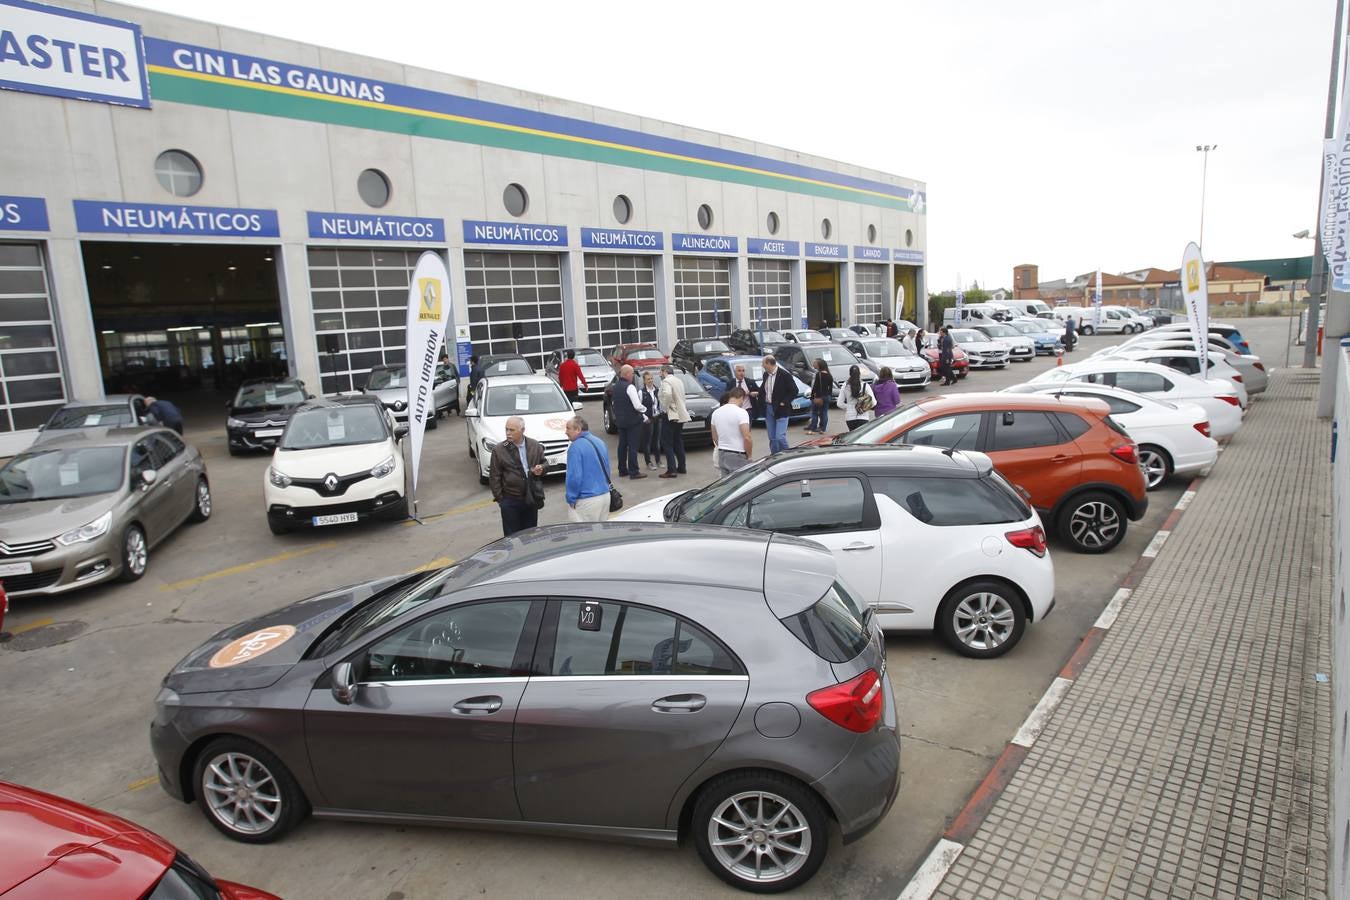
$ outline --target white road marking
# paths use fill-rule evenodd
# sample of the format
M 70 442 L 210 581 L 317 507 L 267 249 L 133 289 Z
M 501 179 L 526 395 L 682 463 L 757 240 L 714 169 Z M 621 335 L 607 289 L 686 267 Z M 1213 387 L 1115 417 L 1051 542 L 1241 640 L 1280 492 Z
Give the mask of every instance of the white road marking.
M 961 844 L 942 837 L 899 896 L 898 900 L 928 900 L 937 889 L 965 847 Z
M 1175 506 L 1176 511 L 1182 511 L 1186 509 L 1192 501 L 1196 495 L 1196 490 L 1188 490 L 1183 492 Z
M 1140 557 L 1147 558 L 1152 558 L 1157 556 L 1170 535 L 1170 531 L 1159 530 L 1142 553 Z
M 1070 679 L 1059 677 L 1052 684 L 1012 739 L 1011 743 L 1027 748 L 1031 748 L 1055 710 L 1073 683 Z
M 1093 627 L 1107 631 L 1114 623 L 1125 602 L 1132 593 L 1132 589 L 1123 588 L 1118 590 L 1101 614 Z

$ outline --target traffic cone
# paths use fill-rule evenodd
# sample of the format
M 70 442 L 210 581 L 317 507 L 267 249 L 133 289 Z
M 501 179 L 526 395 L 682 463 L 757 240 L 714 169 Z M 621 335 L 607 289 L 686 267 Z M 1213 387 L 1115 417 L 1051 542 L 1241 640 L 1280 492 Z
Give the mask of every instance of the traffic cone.
M 1057 361 L 1056 363 L 1057 367 L 1063 366 L 1063 353 L 1061 350 L 1057 355 Z

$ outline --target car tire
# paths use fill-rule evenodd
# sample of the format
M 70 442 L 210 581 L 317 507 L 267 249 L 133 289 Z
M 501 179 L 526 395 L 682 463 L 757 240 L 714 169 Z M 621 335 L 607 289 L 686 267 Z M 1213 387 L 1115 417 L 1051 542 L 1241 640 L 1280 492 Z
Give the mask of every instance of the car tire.
M 948 593 L 939 606 L 936 623 L 936 631 L 957 653 L 971 658 L 988 659 L 1000 656 L 1012 649 L 1022 638 L 1026 624 L 1026 612 L 1023 600 L 1008 582 L 995 579 L 980 579 L 959 585 Z
M 189 520 L 197 523 L 203 522 L 210 518 L 212 510 L 212 502 L 209 483 L 204 476 L 198 478 L 194 499 L 194 506 Z
M 269 516 L 267 521 L 268 521 L 269 530 L 275 535 L 283 535 L 288 533 L 290 529 L 285 523 L 277 522 Z
M 193 788 L 197 801 L 208 821 L 226 836 L 243 843 L 264 844 L 278 839 L 308 813 L 308 802 L 293 777 L 277 757 L 252 741 L 235 737 L 223 737 L 210 742 L 198 756 L 194 766 Z M 235 790 L 243 791 L 246 803 L 236 799 Z
M 618 429 L 613 417 L 610 403 L 604 402 L 602 412 L 603 426 L 606 433 L 613 435 L 618 433 Z
M 148 566 L 148 544 L 144 530 L 137 524 L 133 523 L 124 530 L 122 541 L 122 569 L 118 580 L 125 582 L 133 582 L 142 577 Z
M 1173 466 L 1170 456 L 1164 449 L 1156 445 L 1143 444 L 1138 447 L 1139 463 L 1145 474 L 1147 490 L 1152 491 L 1162 486 L 1172 474 Z
M 1079 333 L 1085 336 L 1090 336 L 1094 333 L 1092 326 L 1085 326 L 1079 329 Z
M 1093 554 L 1108 552 L 1120 543 L 1124 536 L 1126 528 L 1126 514 L 1123 506 L 1117 498 L 1103 492 L 1089 491 L 1074 497 L 1061 509 L 1057 518 L 1059 536 L 1076 552 Z
M 433 430 L 439 427 L 439 412 L 438 414 L 427 418 L 426 426 L 426 430 Z
M 233 457 L 239 457 L 245 455 L 245 450 L 242 448 L 237 448 L 231 444 L 228 447 L 229 454 Z
M 827 815 L 821 800 L 800 782 L 778 773 L 765 771 L 728 774 L 711 780 L 700 792 L 692 812 L 691 829 L 700 859 L 716 875 L 731 886 L 753 893 L 777 893 L 793 889 L 812 878 L 824 860 L 828 847 Z M 782 834 L 783 845 L 806 853 L 802 855 L 778 851 L 766 840 L 758 844 L 753 841 L 754 831 L 767 832 L 770 839 L 775 833 L 796 831 Z M 774 868 L 757 878 L 753 866 L 756 859 Z M 743 834 L 743 845 L 720 845 L 713 843 Z M 737 852 L 745 858 L 736 860 Z

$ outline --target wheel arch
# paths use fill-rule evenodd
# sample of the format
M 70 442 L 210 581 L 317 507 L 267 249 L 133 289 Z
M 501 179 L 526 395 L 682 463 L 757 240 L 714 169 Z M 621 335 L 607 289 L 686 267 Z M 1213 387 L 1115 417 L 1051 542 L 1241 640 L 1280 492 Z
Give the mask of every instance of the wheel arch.
M 721 770 L 710 774 L 688 792 L 682 802 L 676 824 L 679 841 L 683 843 L 691 834 L 693 811 L 705 789 L 715 780 L 728 776 L 767 775 L 791 779 L 819 800 L 831 823 L 837 828 L 839 824 L 838 814 L 826 797 L 822 794 L 808 781 L 799 774 L 779 768 L 764 766 L 740 766 Z
M 1034 612 L 1028 596 L 1024 590 L 1012 580 L 1005 576 L 993 574 L 980 574 L 965 578 L 952 585 L 943 595 L 934 612 L 932 626 L 935 632 L 938 627 L 938 619 L 943 605 L 948 597 L 954 592 L 963 587 L 979 581 L 994 581 L 999 582 L 1009 587 L 1013 595 L 1020 603 L 1028 623 L 1034 622 Z
M 213 730 L 195 738 L 183 754 L 178 764 L 178 774 L 183 802 L 192 804 L 196 799 L 195 770 L 197 763 L 206 747 L 218 739 L 228 738 L 246 741 L 255 744 L 268 752 L 284 765 L 307 804 L 311 802 L 302 778 L 287 765 L 283 756 L 265 740 L 255 735 L 222 730 Z
M 1107 493 L 1122 504 L 1128 516 L 1129 511 L 1136 505 L 1136 501 L 1120 486 L 1109 482 L 1092 482 L 1076 486 L 1064 495 L 1051 509 L 1049 521 L 1053 523 L 1058 522 L 1059 517 L 1063 510 L 1083 494 L 1096 492 Z

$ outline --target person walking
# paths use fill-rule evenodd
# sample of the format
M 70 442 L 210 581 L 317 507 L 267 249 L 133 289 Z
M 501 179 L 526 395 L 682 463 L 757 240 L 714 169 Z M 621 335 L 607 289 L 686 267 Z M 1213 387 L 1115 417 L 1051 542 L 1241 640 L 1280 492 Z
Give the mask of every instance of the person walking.
M 781 370 L 774 355 L 768 355 L 763 358 L 764 378 L 761 391 L 765 423 L 768 434 L 769 450 L 771 454 L 785 450 L 789 447 L 786 435 L 792 402 L 797 397 L 797 389 L 795 381 L 790 373 Z
M 666 413 L 666 421 L 662 430 L 662 447 L 666 460 L 666 471 L 659 478 L 673 478 L 686 472 L 686 460 L 683 436 L 684 425 L 692 419 L 687 409 L 685 387 L 672 365 L 667 364 L 662 367 L 663 376 L 660 388 L 660 402 Z
M 585 419 L 578 415 L 568 420 L 564 428 L 570 443 L 567 455 L 565 490 L 569 522 L 602 522 L 607 520 L 609 512 L 611 480 L 608 450 L 603 440 L 591 432 Z
M 878 417 L 882 416 L 897 408 L 900 404 L 900 397 L 899 388 L 893 377 L 893 371 L 888 366 L 884 366 L 879 369 L 878 379 L 872 386 L 875 402 L 874 416 Z
M 839 407 L 843 410 L 846 424 L 850 432 L 875 417 L 876 397 L 870 386 L 861 380 L 860 367 L 854 364 L 849 371 L 849 375 L 841 387 L 837 401 Z
M 1071 314 L 1065 318 L 1065 326 L 1063 342 L 1065 352 L 1072 352 L 1077 339 L 1074 321 Z
M 752 378 L 748 377 L 745 364 L 736 364 L 734 371 L 735 380 L 732 386 L 740 388 L 743 393 L 740 405 L 750 415 L 752 422 L 763 417 L 762 393 L 759 384 Z
M 834 392 L 834 380 L 824 359 L 818 359 L 815 364 L 815 371 L 811 386 L 811 418 L 805 431 L 809 434 L 825 434 L 828 429 L 829 408 Z
M 469 384 L 466 397 L 466 404 L 474 400 L 478 383 L 482 380 L 485 375 L 480 359 L 477 355 L 472 355 L 469 360 L 470 365 Z
M 939 373 L 943 380 L 941 384 L 945 386 L 957 383 L 953 369 L 955 343 L 950 334 L 948 326 L 944 325 L 939 330 L 938 348 L 939 354 Z
M 914 345 L 913 349 L 915 353 L 921 355 L 925 345 L 927 334 L 923 328 L 919 327 L 913 333 L 913 341 Z
M 740 403 L 743 397 L 740 387 L 734 387 L 727 392 L 722 403 L 710 418 L 710 430 L 720 473 L 726 475 L 746 465 L 753 452 L 749 415 Z
M 664 410 L 660 403 L 659 392 L 652 370 L 648 369 L 642 373 L 642 384 L 639 390 L 639 395 L 646 418 L 641 428 L 640 443 L 646 468 L 656 470 L 661 457 L 661 434 L 663 422 L 665 417 Z
M 642 427 L 647 415 L 641 401 L 639 390 L 633 381 L 635 371 L 631 365 L 623 365 L 620 370 L 611 395 L 611 414 L 619 433 L 618 458 L 619 476 L 639 479 L 648 477 L 638 465 L 638 451 Z
M 572 348 L 565 351 L 565 358 L 559 366 L 558 373 L 559 382 L 570 404 L 578 401 L 579 393 L 579 388 L 589 388 L 580 365 L 575 361 L 575 352 Z
M 184 424 L 182 415 L 178 408 L 169 401 L 151 396 L 145 396 L 146 414 L 158 423 L 175 431 L 178 435 L 182 436 L 184 431 Z
M 522 418 L 513 415 L 505 423 L 506 438 L 493 447 L 489 467 L 489 483 L 493 499 L 499 506 L 504 537 L 538 525 L 538 510 L 542 507 L 544 498 L 542 478 L 546 471 L 544 448 L 539 442 L 525 436 L 525 425 Z

